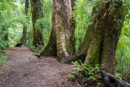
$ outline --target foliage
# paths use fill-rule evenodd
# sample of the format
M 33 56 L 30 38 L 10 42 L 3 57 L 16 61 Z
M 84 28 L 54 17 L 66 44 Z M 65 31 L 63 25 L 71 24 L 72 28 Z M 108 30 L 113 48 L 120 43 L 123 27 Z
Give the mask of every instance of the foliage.
M 44 13 L 43 11 L 44 15 L 43 13 L 44 17 L 42 18 L 37 20 L 35 26 L 35 27 L 41 31 L 43 35 L 44 39 L 44 44 L 46 45 L 49 39 L 50 31 L 51 17 L 52 4 L 52 0 L 43 0 L 43 7 Z M 27 44 L 30 49 L 35 52 L 39 52 L 42 48 L 44 46 L 40 46 L 40 45 L 37 47 L 33 46 L 32 43 L 33 39 L 32 36 L 33 38 L 32 34 L 33 36 L 32 23 L 32 21 L 30 21 L 30 23 L 28 24 L 31 24 L 29 27 L 28 25 L 27 34 Z M 32 11 L 30 9 L 29 7 L 29 11 Z M 30 20 L 31 20 L 31 18 L 29 19 Z M 42 25 L 44 26 L 41 26 Z
M 128 81 L 129 83 L 130 81 L 130 71 L 129 73 L 130 69 L 130 28 L 129 30 L 130 24 L 130 14 L 129 16 L 130 12 L 130 9 L 129 12 L 129 14 L 128 14 L 127 14 L 123 27 L 120 38 L 119 39 L 118 46 L 117 44 L 116 56 L 117 64 L 117 68 L 116 68 L 118 73 L 122 73 L 121 74 L 123 78 L 124 79 Z
M 24 25 L 28 24 L 26 22 L 26 18 L 24 14 L 20 11 L 19 5 L 16 1 L 15 3 L 15 0 L 7 2 L 6 0 L 2 1 L 4 2 L 0 2 L 0 36 L 1 40 L 4 40 L 2 41 L 6 43 L 6 44 L 13 40 L 14 36 L 15 37 L 17 36 L 14 34 L 10 34 L 13 32 L 17 29 L 18 29 L 21 24 Z M 16 34 L 18 34 L 17 32 Z
M 38 19 L 36 22 L 36 25 L 35 26 L 42 32 L 43 32 L 44 41 L 45 45 L 46 45 L 49 39 L 50 28 L 51 18 L 52 4 L 52 0 L 43 0 L 44 13 L 44 17 L 42 19 Z M 43 26 L 41 26 L 42 23 Z
M 33 51 L 38 52 L 42 47 L 40 46 L 36 48 L 37 47 L 32 46 L 32 38 L 33 32 L 32 27 L 31 12 L 31 8 L 29 8 L 27 17 L 24 12 L 25 12 L 25 8 L 24 4 L 25 0 L 0 0 L 0 50 L 4 50 L 9 46 L 7 45 L 12 46 L 18 43 L 22 35 L 23 26 L 26 26 L 27 28 L 27 44 Z M 127 14 L 119 40 L 117 47 L 116 53 L 117 69 L 116 67 L 118 77 L 124 77 L 122 78 L 129 82 L 130 82 L 130 38 L 130 9 L 129 11 L 130 5 L 127 4 L 130 4 L 129 0 L 122 0 L 123 2 L 128 1 L 122 5 L 124 5 L 124 7 L 127 7 L 128 12 L 126 12 Z M 86 32 L 88 25 L 92 24 L 91 20 L 92 8 L 101 0 L 77 0 L 76 4 L 75 9 L 73 12 L 73 17 L 76 23 L 75 24 L 75 28 L 76 48 L 77 53 L 82 42 Z M 43 0 L 44 14 L 44 18 L 37 20 L 36 24 L 35 26 L 43 32 L 45 46 L 47 44 L 49 37 L 51 22 L 52 2 L 52 0 Z M 96 69 L 91 67 L 87 67 L 83 64 L 78 62 L 74 62 L 74 70 L 76 70 L 79 74 L 80 76 L 84 78 L 84 81 L 95 81 L 96 77 L 92 76 L 96 73 L 93 71 L 98 69 Z M 0 54 L 0 61 L 6 61 L 6 58 Z M 73 75 L 68 75 L 69 78 L 72 79 L 74 78 Z M 42 30 L 41 24 L 43 24 L 44 29 Z M 86 79 L 82 76 L 88 77 L 90 77 Z M 109 0 L 103 0 L 106 2 Z M 0 65 L 4 63 L 2 62 L 2 63 L 0 62 Z M 119 0 L 115 0 L 117 1 Z
M 74 8 L 75 10 L 73 12 L 73 17 L 76 23 L 75 24 L 76 29 L 75 30 L 76 45 L 76 50 L 78 51 L 80 45 L 83 40 L 84 37 L 86 32 L 87 27 L 89 24 L 89 22 L 91 18 L 90 15 L 91 17 L 92 7 L 93 7 L 92 4 L 93 3 L 91 3 L 87 0 L 83 1 L 85 0 L 77 0 L 76 5 Z
M 117 67 L 116 69 L 119 76 L 119 77 L 123 77 L 123 79 L 124 79 L 128 82 L 130 82 L 130 54 L 130 28 L 129 30 L 130 24 L 130 12 L 129 7 L 130 9 L 130 4 L 129 0 L 123 0 L 121 1 L 126 2 L 122 5 L 127 8 L 126 11 L 127 15 L 125 20 L 119 41 L 117 46 L 116 55 Z M 78 52 L 80 46 L 82 42 L 86 32 L 86 30 L 89 24 L 91 24 L 91 18 L 92 8 L 101 0 L 90 0 L 92 1 L 86 0 L 77 0 L 76 7 L 75 6 L 75 11 L 73 12 L 73 16 L 76 22 L 75 36 L 76 40 L 76 51 Z M 103 0 L 107 3 L 108 0 Z
M 70 80 L 74 80 L 75 76 L 76 75 L 70 74 L 67 75 L 67 76 Z
M 87 66 L 80 61 L 75 61 L 77 62 L 72 62 L 73 66 L 73 70 L 76 71 L 72 73 L 78 73 L 78 74 L 83 80 L 86 86 L 89 85 L 91 85 L 92 82 L 94 86 L 95 85 L 99 85 L 98 80 L 101 78 L 99 74 L 99 69 L 98 65 L 95 67 L 93 67 Z M 70 78 L 73 78 L 73 75 L 69 75 Z
M 5 50 L 7 46 L 7 42 L 0 39 L 0 50 Z
M 2 66 L 7 59 L 7 57 L 2 55 L 1 53 L 0 56 L 0 66 Z
M 92 24 L 91 20 L 91 16 L 92 12 L 94 6 L 98 4 L 99 0 L 91 0 L 93 1 L 85 0 L 77 0 L 76 5 L 74 8 L 75 10 L 73 12 L 73 17 L 76 23 L 75 24 L 75 32 L 76 44 L 75 48 L 76 46 L 76 51 L 78 52 L 80 46 L 86 33 L 86 32 L 88 25 L 91 25 Z
M 16 44 L 16 43 L 18 39 L 19 38 L 16 38 L 20 36 L 19 32 L 15 32 L 16 30 L 20 28 L 22 24 L 25 25 L 26 23 L 25 15 L 21 13 L 23 12 L 20 11 L 19 4 L 18 5 L 17 0 L 1 0 L 0 3 L 0 53 L 2 49 L 3 50 L 4 50 L 8 47 L 12 45 L 10 44 Z M 1 53 L 0 55 L 0 66 L 3 65 L 4 62 L 6 61 L 7 57 L 2 55 Z M 20 29 L 19 31 L 21 32 Z
M 43 46 L 38 45 L 36 48 L 34 45 L 30 45 L 29 48 L 33 51 L 39 53 L 42 47 Z

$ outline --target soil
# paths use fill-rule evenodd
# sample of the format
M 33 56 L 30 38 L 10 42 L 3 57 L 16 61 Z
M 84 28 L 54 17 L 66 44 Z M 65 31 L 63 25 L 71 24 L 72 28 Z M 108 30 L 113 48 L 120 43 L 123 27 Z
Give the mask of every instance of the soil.
M 56 59 L 55 57 L 45 57 L 39 58 L 33 54 L 36 54 L 28 49 L 29 48 L 23 47 L 14 47 L 7 51 L 6 54 L 8 56 L 8 60 L 0 69 L 0 87 L 81 87 L 78 83 L 77 81 L 70 81 L 67 77 L 67 75 L 73 71 L 71 65 L 63 64 L 59 63 Z

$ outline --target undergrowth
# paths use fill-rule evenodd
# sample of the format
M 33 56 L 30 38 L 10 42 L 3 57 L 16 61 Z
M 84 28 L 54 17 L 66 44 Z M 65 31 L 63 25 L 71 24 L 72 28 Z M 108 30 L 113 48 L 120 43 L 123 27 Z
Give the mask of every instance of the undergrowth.
M 7 56 L 5 56 L 1 54 L 0 55 L 0 66 L 2 66 L 7 59 Z
M 72 62 L 73 66 L 74 73 L 73 71 L 72 74 L 70 74 L 67 76 L 70 80 L 75 79 L 75 74 L 79 74 L 77 75 L 82 79 L 84 84 L 85 84 L 85 87 L 87 87 L 89 84 L 89 86 L 92 85 L 93 87 L 93 85 L 97 87 L 101 87 L 101 85 L 100 81 L 101 77 L 99 72 L 99 68 L 98 65 L 95 67 L 93 67 L 87 66 L 80 61 L 75 61 L 77 62 Z
M 38 45 L 37 47 L 33 45 L 29 46 L 29 48 L 34 52 L 39 53 L 41 50 L 42 46 Z

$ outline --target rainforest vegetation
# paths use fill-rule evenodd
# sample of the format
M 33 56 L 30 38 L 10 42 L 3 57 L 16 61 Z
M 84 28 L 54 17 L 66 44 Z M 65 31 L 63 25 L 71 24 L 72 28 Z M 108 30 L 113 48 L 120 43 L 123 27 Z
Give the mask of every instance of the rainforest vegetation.
M 26 47 L 35 52 L 37 57 L 46 56 L 55 56 L 59 63 L 72 64 L 74 71 L 68 75 L 69 80 L 78 77 L 80 80 L 79 84 L 88 87 L 129 87 L 130 81 L 130 0 L 0 0 L 0 68 L 8 61 L 8 56 L 5 55 L 6 51 L 13 47 Z M 109 78 L 110 82 L 108 83 L 104 77 Z M 114 79 L 114 86 L 110 81 Z M 103 78 L 103 83 L 98 79 Z M 101 73 L 102 77 L 98 74 Z

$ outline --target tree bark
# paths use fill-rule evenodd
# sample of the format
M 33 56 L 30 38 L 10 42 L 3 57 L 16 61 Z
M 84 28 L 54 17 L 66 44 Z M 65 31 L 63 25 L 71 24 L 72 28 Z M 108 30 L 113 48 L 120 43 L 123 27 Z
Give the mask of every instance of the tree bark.
M 21 43 L 22 45 L 26 45 L 26 37 L 27 29 L 24 25 L 23 29 L 23 33 L 21 39 Z
M 101 77 L 102 75 L 102 80 L 104 83 L 105 87 L 129 87 L 126 83 L 122 81 L 113 75 L 109 73 L 106 72 L 105 69 L 104 65 L 101 65 L 100 67 Z
M 86 56 L 85 59 L 84 63 L 89 66 L 91 66 L 93 67 L 98 64 L 104 64 L 106 68 L 106 71 L 112 74 L 116 73 L 115 72 L 115 53 L 117 44 L 121 31 L 124 20 L 125 15 L 124 8 L 122 4 L 123 4 L 123 2 L 119 0 L 120 1 L 112 0 L 107 1 L 109 2 L 101 1 L 94 7 L 92 14 L 92 21 L 91 19 L 92 24 L 88 26 L 85 37 L 82 44 L 80 48 L 80 52 L 77 54 L 73 56 L 70 56 L 66 62 L 70 62 L 72 60 L 80 59 L 80 56 Z
M 72 39 L 73 41 L 72 42 L 73 46 L 75 46 L 75 40 L 76 42 L 75 33 L 75 28 L 76 28 L 75 24 L 76 22 L 74 17 L 73 14 L 75 12 L 75 8 L 74 8 L 76 5 L 77 0 L 71 0 L 71 4 L 72 12 Z M 76 48 L 74 47 L 74 53 L 76 53 Z
M 74 8 L 76 5 L 77 0 L 71 0 L 71 5 L 73 12 L 75 9 Z
M 58 60 L 62 60 L 64 56 L 65 57 L 66 57 L 73 54 L 74 48 L 72 40 L 72 31 L 73 33 L 72 27 L 72 23 L 71 25 L 72 20 L 72 16 L 71 1 L 69 0 L 53 0 L 53 5 L 52 20 L 51 32 L 50 39 L 46 47 L 42 50 L 41 54 L 44 55 L 49 55 L 54 54 L 52 55 L 57 55 L 58 59 Z
M 29 0 L 25 0 L 25 12 L 26 16 L 27 16 L 29 5 Z
M 44 45 L 43 39 L 42 30 L 38 29 L 37 29 L 35 25 L 37 20 L 41 18 L 43 18 L 43 5 L 41 1 L 43 0 L 31 0 L 31 7 L 32 15 L 33 29 L 33 45 L 37 46 L 38 45 Z M 42 29 L 43 27 L 43 25 L 41 24 Z
M 24 25 L 23 28 L 23 33 L 21 39 L 21 43 L 22 45 L 26 45 L 26 41 L 27 37 L 26 32 L 27 34 L 27 26 Z M 29 0 L 25 0 L 25 12 L 26 16 L 27 16 L 29 5 Z
M 107 2 L 105 2 L 101 1 L 97 7 L 93 9 L 92 20 L 93 24 L 89 26 L 88 30 L 87 30 L 85 38 L 83 42 L 83 45 L 87 45 L 86 47 L 86 51 L 87 55 L 86 57 L 85 64 L 91 65 L 92 66 L 96 64 L 104 64 L 106 68 L 106 71 L 112 73 L 110 74 L 114 74 L 115 72 L 115 53 L 117 44 L 124 20 L 125 14 L 123 4 L 122 6 L 123 2 L 121 1 L 111 0 Z M 98 10 L 95 9 L 98 8 Z M 86 40 L 87 38 L 88 40 L 88 41 Z

